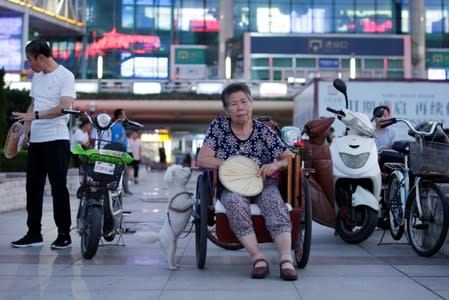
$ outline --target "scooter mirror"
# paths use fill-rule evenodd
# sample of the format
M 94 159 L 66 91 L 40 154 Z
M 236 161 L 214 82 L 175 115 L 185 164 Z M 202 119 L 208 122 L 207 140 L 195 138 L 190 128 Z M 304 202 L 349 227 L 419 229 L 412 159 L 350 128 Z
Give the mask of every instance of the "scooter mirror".
M 340 92 L 345 96 L 346 106 L 347 109 L 348 107 L 347 91 L 347 87 L 344 81 L 338 78 L 333 81 L 333 86 Z

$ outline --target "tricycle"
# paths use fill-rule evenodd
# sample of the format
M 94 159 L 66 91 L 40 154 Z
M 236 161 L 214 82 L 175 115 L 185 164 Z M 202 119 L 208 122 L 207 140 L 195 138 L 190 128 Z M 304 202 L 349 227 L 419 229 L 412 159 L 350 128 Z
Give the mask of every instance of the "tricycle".
M 296 156 L 289 159 L 288 168 L 280 172 L 277 177 L 280 191 L 288 208 L 292 225 L 292 248 L 298 268 L 305 268 L 309 259 L 311 245 L 312 223 L 311 197 L 307 178 L 313 170 L 304 168 L 304 148 L 301 139 L 301 130 L 295 127 L 288 126 L 281 129 L 282 140 Z M 220 183 L 217 169 L 202 169 L 197 179 L 196 202 L 194 212 L 196 258 L 197 267 L 202 270 L 205 266 L 207 253 L 207 240 L 222 248 L 230 250 L 237 250 L 244 248 L 230 228 L 225 209 L 216 193 Z M 251 204 L 252 221 L 256 236 L 259 243 L 274 242 L 265 226 L 264 218 L 256 204 Z M 269 122 L 268 118 L 258 120 Z

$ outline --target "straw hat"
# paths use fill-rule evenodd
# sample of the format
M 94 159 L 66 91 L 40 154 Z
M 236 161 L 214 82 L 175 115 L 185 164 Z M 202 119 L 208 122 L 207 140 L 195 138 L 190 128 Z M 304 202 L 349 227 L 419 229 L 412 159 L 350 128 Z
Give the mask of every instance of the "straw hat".
M 231 191 L 239 194 L 243 196 L 254 196 L 260 194 L 263 188 L 263 182 L 262 177 L 258 177 L 257 173 L 259 169 L 258 165 L 251 159 L 241 155 L 237 155 L 229 158 L 222 163 L 219 168 L 219 178 L 224 187 Z

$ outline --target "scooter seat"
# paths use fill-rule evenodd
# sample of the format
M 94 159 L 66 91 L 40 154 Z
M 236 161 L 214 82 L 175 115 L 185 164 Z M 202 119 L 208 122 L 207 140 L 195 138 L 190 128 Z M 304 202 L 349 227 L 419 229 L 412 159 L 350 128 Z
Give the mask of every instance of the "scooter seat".
M 400 153 L 404 154 L 408 154 L 409 153 L 409 149 L 410 141 L 406 140 L 401 140 L 393 143 L 392 148 Z

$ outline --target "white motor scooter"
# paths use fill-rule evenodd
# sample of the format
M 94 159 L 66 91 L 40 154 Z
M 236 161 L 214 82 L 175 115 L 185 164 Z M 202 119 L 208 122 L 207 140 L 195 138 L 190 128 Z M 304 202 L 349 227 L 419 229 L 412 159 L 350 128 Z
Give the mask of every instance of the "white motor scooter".
M 375 229 L 378 221 L 379 202 L 382 184 L 380 168 L 378 162 L 378 153 L 374 138 L 374 129 L 369 117 L 362 113 L 352 111 L 348 109 L 347 88 L 345 82 L 337 78 L 334 82 L 334 87 L 345 96 L 346 108 L 339 110 L 328 107 L 328 111 L 333 113 L 346 127 L 346 135 L 338 138 L 334 138 L 330 148 L 333 166 L 333 179 L 336 220 L 336 233 L 344 240 L 349 243 L 358 243 L 367 239 Z

